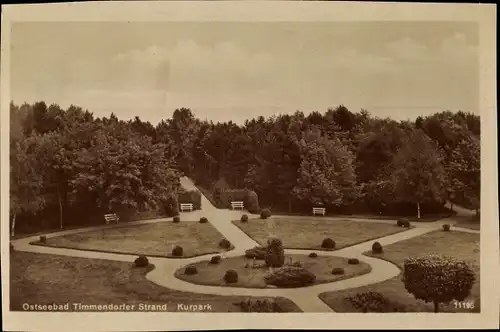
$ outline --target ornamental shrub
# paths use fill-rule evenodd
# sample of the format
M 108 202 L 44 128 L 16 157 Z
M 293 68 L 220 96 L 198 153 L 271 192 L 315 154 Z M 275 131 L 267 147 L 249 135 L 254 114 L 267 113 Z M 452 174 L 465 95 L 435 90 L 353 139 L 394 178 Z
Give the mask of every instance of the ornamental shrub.
M 178 216 L 174 216 L 173 221 L 173 223 L 179 223 L 180 221 L 180 216 L 176 215 Z
M 262 209 L 260 213 L 260 218 L 262 219 L 266 219 L 270 217 L 271 215 L 271 214 L 270 210 L 266 208 L 267 209 Z
M 377 254 L 383 253 L 383 249 L 382 245 L 378 242 L 374 242 L 372 246 L 372 253 Z
M 170 217 L 175 216 L 179 214 L 179 205 L 177 197 L 174 195 L 170 195 L 170 196 L 166 198 L 161 200 L 161 209 L 164 215 L 168 217 Z
M 450 225 L 449 224 L 445 224 L 442 226 L 444 231 L 450 231 Z
M 147 257 L 143 255 L 141 255 L 137 258 L 136 258 L 134 262 L 136 267 L 145 267 L 149 265 L 149 262 Z
M 277 238 L 272 238 L 267 241 L 267 248 L 266 253 L 264 258 L 267 266 L 275 267 L 279 267 L 283 266 L 285 261 L 284 250 L 283 245 L 281 240 Z
M 264 277 L 265 282 L 270 285 L 273 285 L 278 287 L 289 288 L 300 287 L 312 284 L 316 280 L 316 276 L 311 272 L 301 267 L 288 266 L 284 266 L 270 273 Z
M 45 244 L 47 241 L 47 237 L 45 235 L 41 235 L 43 236 L 40 236 L 40 243 Z
M 343 300 L 350 303 L 353 307 L 359 311 L 364 313 L 371 312 L 381 313 L 386 312 L 406 312 L 404 305 L 390 300 L 380 293 L 371 291 L 366 292 L 358 293 L 347 297 Z
M 201 217 L 199 221 L 201 223 L 207 223 L 208 221 L 209 220 L 205 217 Z
M 327 249 L 335 249 L 336 245 L 335 241 L 330 238 L 325 238 L 322 242 L 321 247 Z
M 317 253 L 313 252 L 311 252 L 308 256 L 308 257 L 313 258 L 314 258 L 318 257 Z
M 256 247 L 249 249 L 245 251 L 245 257 L 253 259 L 257 259 L 261 260 L 265 258 L 267 251 L 267 247 L 257 246 Z
M 223 278 L 226 283 L 236 283 L 238 280 L 238 275 L 237 271 L 233 270 L 234 269 L 231 269 L 227 270 Z
M 402 227 L 404 227 L 409 228 L 410 226 L 410 221 L 406 218 L 402 218 L 397 221 L 397 226 Z
M 248 222 L 248 215 L 244 214 L 241 216 L 241 217 L 240 221 L 243 222 Z
M 172 256 L 174 256 L 178 257 L 183 256 L 183 248 L 180 246 L 176 245 L 172 250 Z
M 335 275 L 341 275 L 345 274 L 345 272 L 343 268 L 333 268 L 331 273 Z
M 475 273 L 465 261 L 442 255 L 428 255 L 419 257 L 406 259 L 404 263 L 403 276 L 403 280 L 406 290 L 416 298 L 434 304 L 434 312 L 439 312 L 439 303 L 448 303 L 454 300 L 458 301 L 462 301 L 470 295 L 470 291 L 475 281 Z
M 274 301 L 270 301 L 266 299 L 262 301 L 258 300 L 254 301 L 250 300 L 233 303 L 238 307 L 239 307 L 241 312 L 283 312 L 282 308 Z
M 224 238 L 225 239 L 220 240 L 219 245 L 219 247 L 225 249 L 229 249 L 231 248 L 231 244 L 230 241 Z
M 356 265 L 359 264 L 359 259 L 355 258 L 349 258 L 348 260 L 348 264 L 352 265 Z
M 215 255 L 217 256 L 212 256 L 209 262 L 211 264 L 219 264 L 221 261 L 221 256 L 219 255 Z
M 185 267 L 184 274 L 187 275 L 194 275 L 198 273 L 197 267 L 192 265 Z

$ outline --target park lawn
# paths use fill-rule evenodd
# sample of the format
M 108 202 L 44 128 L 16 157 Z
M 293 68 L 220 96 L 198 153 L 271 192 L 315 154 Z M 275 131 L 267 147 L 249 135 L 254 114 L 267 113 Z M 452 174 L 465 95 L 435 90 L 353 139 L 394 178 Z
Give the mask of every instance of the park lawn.
M 239 312 L 239 308 L 232 303 L 248 299 L 248 297 L 236 296 L 225 296 L 198 294 L 174 290 L 162 287 L 146 279 L 145 275 L 155 267 L 153 266 L 139 268 L 130 263 L 123 262 L 40 254 L 21 252 L 13 252 L 10 256 L 10 269 L 11 283 L 10 304 L 11 310 L 17 311 L 22 310 L 22 303 L 39 304 L 61 304 L 70 303 L 70 310 L 74 302 L 88 305 L 101 304 L 135 304 L 137 309 L 140 304 L 167 304 L 167 311 L 178 311 L 177 304 L 188 305 L 205 305 L 210 304 L 213 312 Z M 302 312 L 292 301 L 284 298 L 251 297 L 252 300 L 275 299 L 284 312 Z
M 320 217 L 299 218 L 272 217 L 272 219 L 251 219 L 245 223 L 238 221 L 233 221 L 233 224 L 237 226 L 249 236 L 263 246 L 267 244 L 270 233 L 279 238 L 283 241 L 283 246 L 288 249 L 304 249 L 325 250 L 321 247 L 322 241 L 326 238 L 332 238 L 336 243 L 336 249 L 347 247 L 367 241 L 404 231 L 408 229 L 399 227 L 394 223 L 373 222 L 357 221 L 341 219 L 323 219 Z M 274 223 L 274 227 L 269 227 L 270 223 Z
M 90 231 L 67 235 L 48 238 L 46 244 L 37 242 L 33 244 L 45 245 L 54 247 L 96 251 L 130 254 L 142 254 L 155 257 L 171 257 L 172 248 L 176 245 L 183 246 L 183 257 L 192 257 L 205 254 L 227 251 L 218 247 L 219 242 L 224 236 L 209 223 L 185 222 L 178 223 L 166 222 L 129 226 L 124 226 Z
M 467 309 L 456 309 L 453 304 L 446 305 L 442 304 L 439 309 L 444 312 L 479 312 L 480 302 L 480 272 L 479 235 L 475 234 L 460 232 L 453 232 L 435 231 L 417 237 L 395 243 L 384 247 L 384 254 L 379 254 L 365 253 L 365 255 L 376 257 L 390 261 L 403 268 L 404 260 L 409 257 L 431 254 L 441 254 L 450 256 L 464 260 L 470 263 L 476 275 L 476 281 L 471 291 L 471 296 L 465 301 L 475 301 L 475 307 L 473 310 Z M 381 293 L 389 299 L 404 305 L 407 312 L 433 312 L 433 305 L 416 299 L 406 291 L 400 275 L 396 277 L 380 283 L 370 285 L 352 289 L 334 292 L 328 292 L 320 294 L 320 298 L 333 308 L 336 312 L 356 312 L 356 309 L 349 305 L 344 299 L 347 296 L 369 291 Z
M 197 267 L 198 273 L 194 275 L 184 275 L 185 267 L 176 271 L 175 276 L 179 279 L 197 284 L 206 285 L 234 287 L 257 288 L 266 288 L 267 286 L 263 277 L 269 273 L 269 268 L 265 267 L 264 260 L 256 260 L 255 263 L 262 267 L 256 268 L 252 268 L 253 260 L 244 256 L 238 256 L 223 259 L 219 264 L 211 264 L 207 261 L 200 262 L 189 265 Z M 293 254 L 291 255 L 285 255 L 285 262 L 289 263 L 290 257 L 292 262 L 300 261 L 305 269 L 315 274 L 316 278 L 315 282 L 311 285 L 342 280 L 368 273 L 372 270 L 369 264 L 360 261 L 358 265 L 349 265 L 346 258 L 330 256 L 323 256 L 319 255 L 315 258 L 308 257 L 307 255 L 301 255 Z M 223 279 L 225 272 L 231 268 L 237 271 L 239 280 L 235 283 L 226 284 Z M 345 275 L 334 275 L 331 273 L 333 268 L 344 268 Z

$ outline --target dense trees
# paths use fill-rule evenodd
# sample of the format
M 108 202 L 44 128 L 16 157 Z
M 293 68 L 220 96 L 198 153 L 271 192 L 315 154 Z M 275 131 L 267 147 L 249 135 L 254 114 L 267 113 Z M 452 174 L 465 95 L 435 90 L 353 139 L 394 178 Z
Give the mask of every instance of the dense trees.
M 155 126 L 138 118 L 126 121 L 120 120 L 113 114 L 107 118 L 95 118 L 93 114 L 76 106 L 63 110 L 59 106 L 38 102 L 32 105 L 11 106 L 11 220 L 24 228 L 61 227 L 101 219 L 103 212 L 111 211 L 128 216 L 138 211 L 156 208 L 176 195 L 179 189 L 179 178 L 182 173 L 191 177 L 201 185 L 211 189 L 213 182 L 224 179 L 231 188 L 247 188 L 256 192 L 261 206 L 291 212 L 310 211 L 311 205 L 324 204 L 329 212 L 379 213 L 415 216 L 438 211 L 447 199 L 479 210 L 480 192 L 480 122 L 478 116 L 462 112 L 454 113 L 447 111 L 405 122 L 373 117 L 365 110 L 355 113 L 343 106 L 307 115 L 299 111 L 291 114 L 249 119 L 242 126 L 232 122 L 216 123 L 197 119 L 191 110 L 186 108 L 175 110 L 171 119 L 165 119 Z

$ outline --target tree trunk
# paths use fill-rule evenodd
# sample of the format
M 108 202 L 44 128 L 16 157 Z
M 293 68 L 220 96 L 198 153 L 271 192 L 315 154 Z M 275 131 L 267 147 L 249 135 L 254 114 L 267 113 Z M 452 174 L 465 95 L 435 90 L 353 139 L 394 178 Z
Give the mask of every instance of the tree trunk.
M 14 212 L 11 226 L 11 236 L 14 237 L 15 235 L 15 230 L 16 218 L 17 214 L 18 213 Z
M 434 302 L 434 312 L 437 313 L 439 312 L 439 304 L 438 302 Z
M 417 202 L 417 219 L 421 220 L 420 219 L 421 215 L 420 210 L 420 204 L 421 203 Z
M 57 191 L 59 207 L 60 221 L 60 229 L 64 228 L 63 227 L 63 208 L 61 196 L 59 187 L 57 187 Z

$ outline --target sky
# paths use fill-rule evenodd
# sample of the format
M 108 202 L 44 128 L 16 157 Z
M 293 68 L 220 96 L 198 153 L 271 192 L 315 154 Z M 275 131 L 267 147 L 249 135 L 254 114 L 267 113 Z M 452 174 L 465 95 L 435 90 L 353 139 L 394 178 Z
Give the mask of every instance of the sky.
M 65 108 L 72 104 L 78 105 L 100 117 L 114 113 L 121 119 L 139 117 L 154 124 L 171 116 L 175 108 L 190 107 L 197 117 L 203 119 L 241 123 L 246 119 L 285 113 L 320 111 L 343 104 L 352 111 L 368 110 L 372 115 L 402 120 L 445 110 L 479 113 L 479 76 L 478 27 L 476 23 L 438 22 L 159 22 L 22 22 L 12 24 L 11 41 L 11 99 L 17 104 L 44 100 L 47 104 L 56 103 Z

